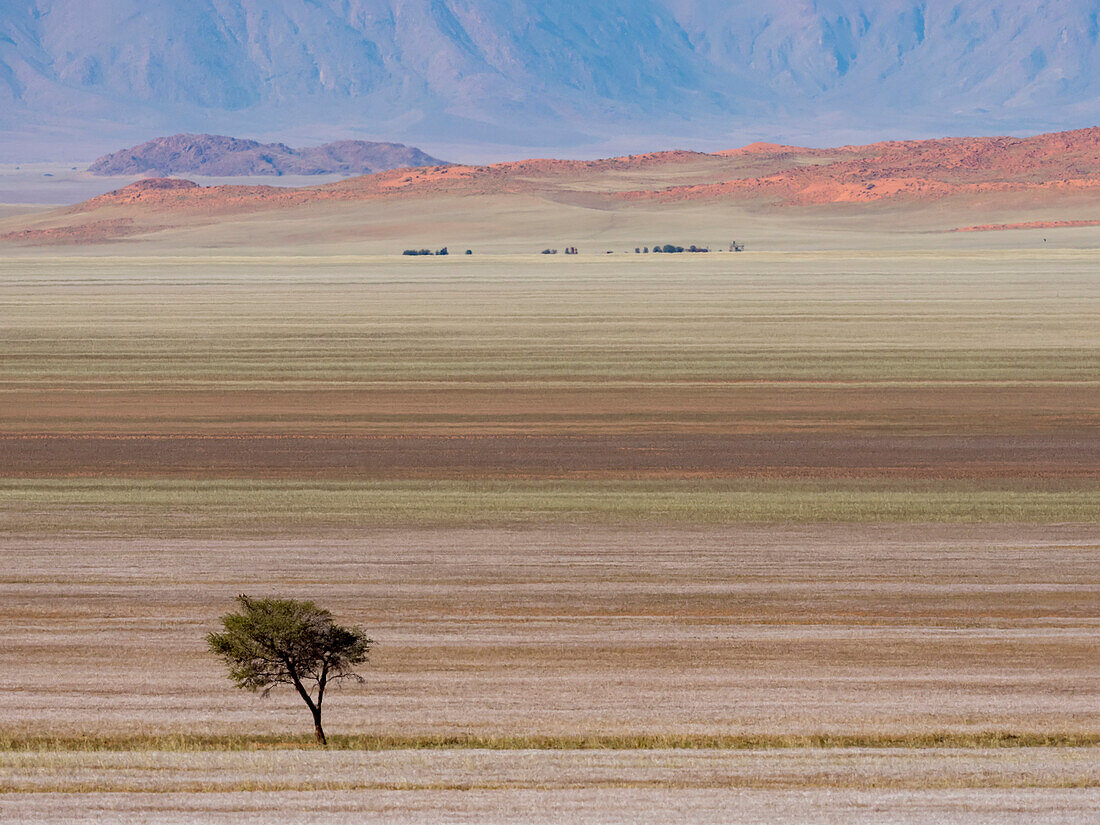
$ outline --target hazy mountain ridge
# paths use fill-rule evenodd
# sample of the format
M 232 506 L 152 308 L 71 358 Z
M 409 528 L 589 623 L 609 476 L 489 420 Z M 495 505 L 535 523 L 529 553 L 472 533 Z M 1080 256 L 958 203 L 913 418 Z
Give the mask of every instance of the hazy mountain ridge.
M 136 174 L 230 176 L 266 175 L 308 175 L 339 174 L 360 175 L 400 168 L 445 165 L 444 161 L 431 157 L 419 149 L 401 144 L 360 141 L 342 141 L 297 150 L 281 143 L 264 144 L 257 141 L 218 135 L 180 134 L 156 139 L 99 158 L 87 170 L 98 175 L 132 175 Z
M 792 0 L 774 5 L 732 0 L 612 0 L 594 5 L 526 0 L 207 0 L 195 4 L 155 0 L 20 0 L 0 6 L 0 134 L 6 144 L 42 139 L 107 147 L 152 134 L 181 131 L 339 136 L 387 136 L 446 145 L 464 142 L 522 146 L 567 146 L 617 139 L 619 150 L 750 135 L 804 140 L 821 130 L 823 143 L 888 134 L 984 133 L 1065 128 L 1100 122 L 1100 4 L 1095 0 L 955 0 Z

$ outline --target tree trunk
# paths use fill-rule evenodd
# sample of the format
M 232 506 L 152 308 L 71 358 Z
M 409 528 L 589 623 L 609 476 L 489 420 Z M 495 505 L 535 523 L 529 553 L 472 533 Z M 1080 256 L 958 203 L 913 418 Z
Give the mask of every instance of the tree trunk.
M 310 709 L 312 710 L 315 726 L 315 734 L 317 743 L 324 747 L 327 747 L 327 740 L 324 733 L 321 722 L 321 712 L 319 708 L 314 707 Z

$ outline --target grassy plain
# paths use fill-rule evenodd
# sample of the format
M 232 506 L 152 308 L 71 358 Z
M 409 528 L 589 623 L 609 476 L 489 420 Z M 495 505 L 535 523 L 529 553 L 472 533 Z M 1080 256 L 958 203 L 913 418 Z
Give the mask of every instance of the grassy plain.
M 0 271 L 0 813 L 77 820 L 74 795 L 92 812 L 158 822 L 317 814 L 339 822 L 369 804 L 377 817 L 507 819 L 534 807 L 578 821 L 629 821 L 629 812 L 742 810 L 748 822 L 780 809 L 790 821 L 859 821 L 879 805 L 979 822 L 1034 821 L 1036 810 L 1083 822 L 1099 809 L 1094 746 L 1100 731 L 1100 292 L 1093 250 L 745 253 L 687 258 L 473 256 L 425 261 L 359 257 L 5 256 Z M 299 749 L 302 713 L 291 695 L 261 701 L 231 690 L 201 640 L 239 590 L 316 598 L 381 641 L 366 684 L 332 695 L 328 727 L 352 748 L 466 746 L 437 756 L 316 754 Z M 548 749 L 633 744 L 656 751 L 553 756 Z M 205 753 L 247 738 L 282 752 Z M 495 761 L 476 746 L 526 748 L 520 762 Z M 667 746 L 718 747 L 716 752 L 670 756 Z M 852 746 L 932 746 L 871 755 Z M 734 747 L 799 748 L 734 757 Z M 1025 744 L 1007 756 L 980 745 Z
M 204 649 L 203 635 L 240 590 L 322 599 L 340 616 L 368 627 L 380 642 L 365 686 L 332 695 L 331 733 L 407 736 L 579 737 L 588 736 L 863 736 L 886 743 L 913 736 L 1004 734 L 1094 737 L 1100 733 L 1097 704 L 1096 530 L 1088 525 L 912 525 L 874 524 L 591 526 L 552 523 L 524 527 L 355 529 L 287 535 L 176 538 L 73 531 L 7 537 L 3 604 L 2 713 L 12 746 L 28 737 L 291 734 L 302 732 L 297 698 L 288 693 L 259 699 L 234 692 Z

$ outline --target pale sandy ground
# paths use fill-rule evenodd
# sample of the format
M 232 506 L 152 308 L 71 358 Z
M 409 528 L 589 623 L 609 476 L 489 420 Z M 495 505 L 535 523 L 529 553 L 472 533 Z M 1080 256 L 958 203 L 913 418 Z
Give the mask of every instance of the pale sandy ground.
M 576 752 L 404 751 L 400 752 L 130 753 L 0 754 L 0 816 L 5 822 L 252 823 L 331 823 L 374 822 L 415 823 L 690 823 L 928 823 L 1094 823 L 1100 815 L 1100 762 L 1094 749 L 1049 749 L 1005 750 L 660 751 Z

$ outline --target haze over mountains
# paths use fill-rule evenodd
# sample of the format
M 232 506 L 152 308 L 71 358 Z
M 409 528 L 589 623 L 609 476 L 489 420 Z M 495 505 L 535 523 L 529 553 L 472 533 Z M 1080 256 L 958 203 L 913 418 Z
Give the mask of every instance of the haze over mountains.
M 469 159 L 515 156 L 545 149 L 561 154 L 608 154 L 676 146 L 720 149 L 758 138 L 822 145 L 886 137 L 1039 132 L 1100 123 L 1100 4 L 1092 0 L 788 0 L 769 4 L 742 0 L 606 0 L 592 5 L 549 0 L 265 0 L 15 0 L 0 5 L 0 161 L 90 157 L 157 135 L 184 131 L 255 135 L 301 143 L 355 137 L 416 142 L 435 154 L 457 158 L 451 147 L 464 147 Z

